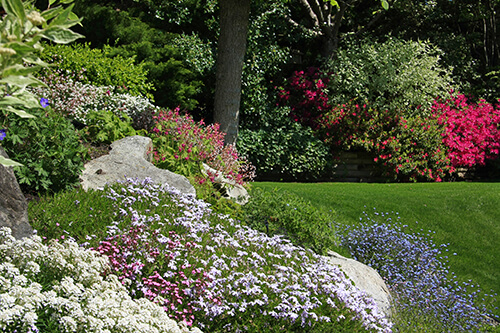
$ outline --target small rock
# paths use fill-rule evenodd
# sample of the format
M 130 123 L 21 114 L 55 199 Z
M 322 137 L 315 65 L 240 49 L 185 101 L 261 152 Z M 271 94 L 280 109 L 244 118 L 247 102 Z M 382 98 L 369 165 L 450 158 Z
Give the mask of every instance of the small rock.
M 328 251 L 328 256 L 325 257 L 328 262 L 333 265 L 339 266 L 346 276 L 350 278 L 358 289 L 365 291 L 367 295 L 374 299 L 377 304 L 380 311 L 387 316 L 391 316 L 391 294 L 385 282 L 376 270 L 362 263 L 352 259 L 346 258 L 337 253 L 332 251 Z
M 247 203 L 249 199 L 249 195 L 247 190 L 243 186 L 238 184 L 234 181 L 226 178 L 218 171 L 203 163 L 203 167 L 202 171 L 205 175 L 214 177 L 214 183 L 220 186 L 219 190 L 224 197 L 234 200 L 237 204 L 243 205 Z

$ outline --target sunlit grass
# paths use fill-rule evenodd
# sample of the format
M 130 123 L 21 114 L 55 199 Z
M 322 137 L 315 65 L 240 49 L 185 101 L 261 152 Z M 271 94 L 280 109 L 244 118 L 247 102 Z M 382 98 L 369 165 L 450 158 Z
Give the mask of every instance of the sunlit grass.
M 449 263 L 451 270 L 456 273 L 459 279 L 466 281 L 470 279 L 479 284 L 485 292 L 493 291 L 500 293 L 500 183 L 471 183 L 467 182 L 449 183 L 376 184 L 358 183 L 260 183 L 254 183 L 254 187 L 268 189 L 277 188 L 298 194 L 319 208 L 335 211 L 336 222 L 353 225 L 357 224 L 363 212 L 375 208 L 380 212 L 398 212 L 403 223 L 407 224 L 416 231 L 421 229 L 434 232 L 433 239 L 436 244 L 447 244 L 450 252 Z M 500 307 L 500 301 L 497 296 L 496 307 Z M 499 315 L 499 309 L 494 312 Z

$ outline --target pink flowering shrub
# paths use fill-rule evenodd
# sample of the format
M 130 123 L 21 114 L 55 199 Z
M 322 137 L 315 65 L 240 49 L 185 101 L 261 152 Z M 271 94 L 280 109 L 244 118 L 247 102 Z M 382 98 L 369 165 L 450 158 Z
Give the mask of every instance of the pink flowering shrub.
M 221 173 L 225 177 L 241 185 L 253 179 L 255 175 L 253 166 L 244 159 L 239 156 L 233 145 L 224 146 L 224 133 L 220 131 L 218 123 L 205 126 L 204 120 L 197 122 L 189 115 L 181 115 L 178 107 L 174 110 L 161 110 L 155 117 L 156 125 L 151 132 L 154 149 L 154 163 L 159 167 L 180 173 L 186 176 L 197 176 L 201 184 L 207 179 L 200 178 L 201 164 L 204 163 Z M 213 182 L 219 174 L 209 174 L 208 178 Z
M 445 100 L 436 100 L 433 105 L 432 109 L 434 114 L 438 119 L 438 123 L 444 125 L 445 130 L 442 134 L 444 143 L 448 150 L 448 155 L 453 166 L 457 167 L 461 166 L 470 167 L 477 165 L 484 165 L 486 160 L 497 158 L 499 154 L 500 142 L 500 132 L 499 128 L 500 120 L 500 105 L 495 107 L 483 100 L 476 104 L 469 104 L 466 97 L 462 94 L 458 94 L 454 96 L 450 94 L 449 98 Z

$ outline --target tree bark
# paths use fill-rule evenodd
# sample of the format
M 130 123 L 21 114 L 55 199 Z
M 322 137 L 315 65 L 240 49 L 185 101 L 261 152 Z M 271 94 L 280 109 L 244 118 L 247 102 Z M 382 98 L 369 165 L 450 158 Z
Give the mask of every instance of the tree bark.
M 214 106 L 214 121 L 220 124 L 220 130 L 226 133 L 225 140 L 225 144 L 232 144 L 236 143 L 238 133 L 239 117 L 239 112 L 241 96 L 241 80 L 245 54 L 248 29 L 250 6 L 250 0 L 219 0 L 220 12 L 220 34 L 218 42 L 218 50 L 216 70 L 216 84 Z

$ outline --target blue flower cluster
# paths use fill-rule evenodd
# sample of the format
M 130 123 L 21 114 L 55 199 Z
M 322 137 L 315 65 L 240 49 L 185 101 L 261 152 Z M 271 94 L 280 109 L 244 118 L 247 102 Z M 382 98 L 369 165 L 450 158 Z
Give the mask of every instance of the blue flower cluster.
M 491 312 L 487 310 L 483 304 L 479 305 L 480 290 L 476 284 L 458 282 L 456 276 L 450 271 L 445 261 L 447 257 L 442 255 L 442 251 L 447 251 L 447 245 L 436 246 L 432 241 L 429 234 L 417 233 L 409 233 L 408 226 L 399 224 L 399 215 L 394 222 L 390 213 L 379 213 L 375 211 L 375 215 L 385 220 L 381 224 L 364 212 L 365 220 L 357 227 L 347 227 L 341 238 L 341 244 L 349 249 L 353 258 L 362 262 L 376 269 L 386 281 L 396 301 L 397 311 L 411 313 L 416 316 L 431 318 L 432 324 L 440 326 L 439 331 L 447 332 L 471 331 L 483 325 L 486 316 L 491 316 Z M 493 298 L 497 295 L 482 295 Z

